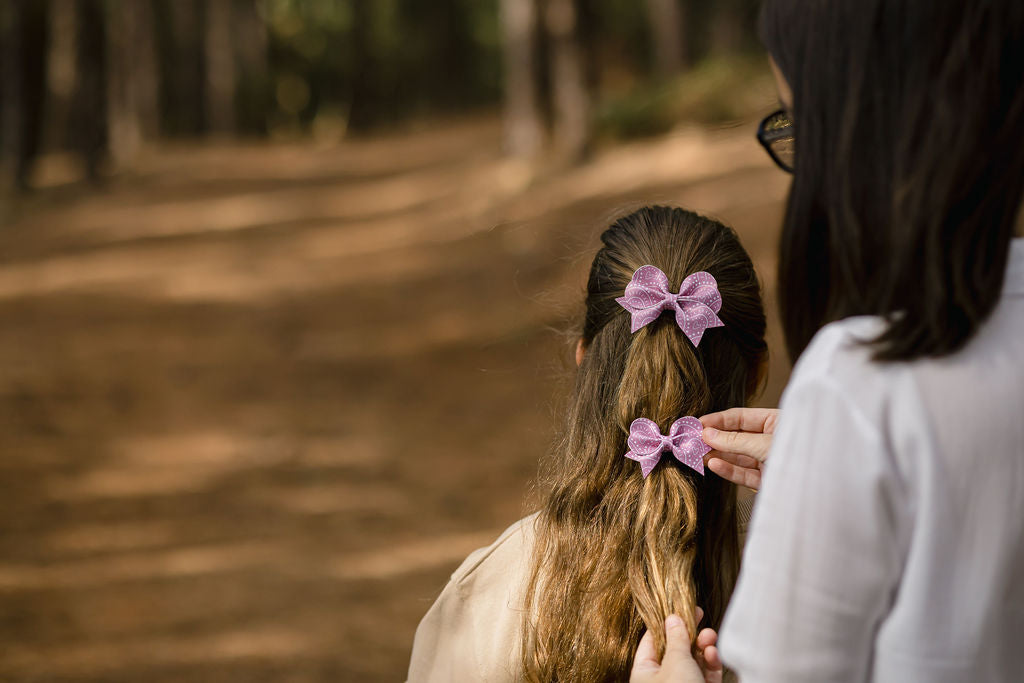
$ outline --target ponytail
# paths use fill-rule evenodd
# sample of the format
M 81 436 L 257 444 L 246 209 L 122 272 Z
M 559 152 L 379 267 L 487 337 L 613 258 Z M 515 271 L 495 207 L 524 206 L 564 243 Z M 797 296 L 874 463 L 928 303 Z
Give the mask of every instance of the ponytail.
M 634 510 L 623 510 L 624 517 L 632 515 L 631 551 L 626 573 L 637 610 L 646 628 L 652 632 L 659 652 L 664 648 L 663 620 L 670 614 L 681 614 L 692 636 L 697 633 L 694 618 L 697 596 L 693 576 L 695 559 L 699 499 L 697 478 L 691 470 L 675 466 L 659 467 L 642 483 L 639 504 Z M 630 422 L 637 416 L 645 416 L 657 423 L 663 433 L 668 433 L 668 427 L 679 416 L 704 414 L 707 408 L 708 384 L 695 350 L 671 321 L 660 321 L 656 327 L 648 326 L 633 335 L 618 392 L 615 412 L 620 430 L 628 434 Z

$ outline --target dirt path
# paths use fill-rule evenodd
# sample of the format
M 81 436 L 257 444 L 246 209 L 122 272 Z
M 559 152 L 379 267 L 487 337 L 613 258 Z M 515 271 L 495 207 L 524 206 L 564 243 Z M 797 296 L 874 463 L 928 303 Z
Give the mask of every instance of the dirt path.
M 431 131 L 350 143 L 328 150 L 289 145 L 166 150 L 98 193 L 71 187 L 50 189 L 29 200 L 0 237 L 0 681 L 395 681 L 403 677 L 414 627 L 458 561 L 520 516 L 538 457 L 550 440 L 555 400 L 568 366 L 568 348 L 557 333 L 576 305 L 596 236 L 613 213 L 654 201 L 678 203 L 719 217 L 737 227 L 769 285 L 785 178 L 762 157 L 747 130 L 710 133 L 694 130 L 610 150 L 571 173 L 535 175 L 500 158 L 496 123 L 478 120 Z M 773 404 L 786 371 L 777 360 L 763 403 Z

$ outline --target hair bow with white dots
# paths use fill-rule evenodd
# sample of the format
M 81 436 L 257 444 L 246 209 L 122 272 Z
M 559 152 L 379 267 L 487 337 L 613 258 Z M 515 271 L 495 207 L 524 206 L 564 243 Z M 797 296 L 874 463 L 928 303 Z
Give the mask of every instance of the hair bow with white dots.
M 703 456 L 713 449 L 701 439 L 702 425 L 696 417 L 681 417 L 672 424 L 667 436 L 662 435 L 656 423 L 646 418 L 637 418 L 630 424 L 630 433 L 627 442 L 630 449 L 624 456 L 640 463 L 642 475 L 645 479 L 660 461 L 663 452 L 669 451 L 681 463 L 704 475 Z
M 631 334 L 655 320 L 666 310 L 674 310 L 677 324 L 694 346 L 698 345 L 706 329 L 725 325 L 717 315 L 722 305 L 722 299 L 715 279 L 710 273 L 703 271 L 693 273 L 684 279 L 677 294 L 669 290 L 669 280 L 665 273 L 653 265 L 645 265 L 635 271 L 623 297 L 615 299 L 621 306 L 631 313 Z

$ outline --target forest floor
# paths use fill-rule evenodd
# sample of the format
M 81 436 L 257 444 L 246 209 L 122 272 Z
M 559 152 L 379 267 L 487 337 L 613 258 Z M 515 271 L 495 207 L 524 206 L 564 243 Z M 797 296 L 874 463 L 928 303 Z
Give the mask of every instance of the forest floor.
M 604 149 L 582 168 L 540 173 L 501 158 L 498 122 L 480 119 L 318 148 L 310 145 L 222 145 L 161 149 L 98 189 L 57 182 L 20 202 L 0 236 L 0 681 L 232 682 L 402 681 L 416 624 L 463 557 L 529 510 L 530 481 L 553 433 L 557 403 L 571 366 L 567 331 L 599 233 L 616 213 L 654 201 L 680 204 L 720 218 L 738 229 L 771 295 L 776 241 L 787 177 L 776 170 L 754 141 L 751 126 L 719 130 L 681 129 L 668 136 Z M 774 317 L 770 318 L 773 365 L 762 404 L 773 405 L 787 374 Z

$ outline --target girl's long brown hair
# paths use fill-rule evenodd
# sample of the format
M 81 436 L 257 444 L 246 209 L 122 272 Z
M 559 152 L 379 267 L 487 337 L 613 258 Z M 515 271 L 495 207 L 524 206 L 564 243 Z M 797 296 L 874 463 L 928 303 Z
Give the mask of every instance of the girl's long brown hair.
M 743 405 L 756 390 L 765 353 L 765 321 L 759 284 L 750 260 L 733 231 L 718 222 L 678 208 L 647 207 L 617 220 L 604 234 L 589 275 L 582 338 L 586 351 L 578 372 L 561 440 L 549 458 L 542 484 L 548 493 L 536 522 L 536 543 L 524 610 L 522 664 L 528 681 L 626 681 L 634 651 L 645 627 L 654 633 L 660 651 L 664 646 L 663 620 L 671 613 L 682 614 L 695 634 L 694 605 L 705 609 L 705 624 L 718 627 L 738 573 L 739 555 L 735 487 L 709 472 L 703 477 L 666 456 L 645 481 L 637 463 L 624 457 L 630 422 L 639 416 L 654 420 L 665 434 L 676 418 Z M 617 302 L 636 269 L 648 263 L 662 269 L 675 289 L 691 272 L 708 271 L 716 278 L 724 302 L 719 315 L 725 327 L 709 329 L 696 349 L 668 313 L 631 335 L 630 316 Z

